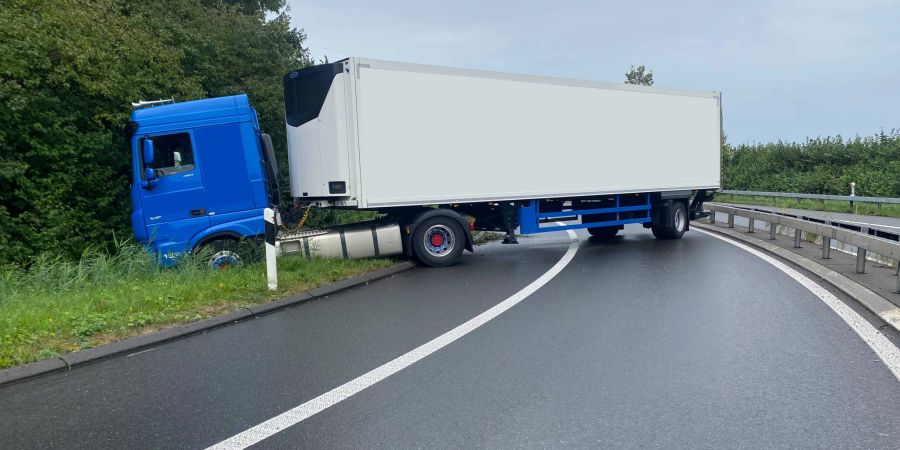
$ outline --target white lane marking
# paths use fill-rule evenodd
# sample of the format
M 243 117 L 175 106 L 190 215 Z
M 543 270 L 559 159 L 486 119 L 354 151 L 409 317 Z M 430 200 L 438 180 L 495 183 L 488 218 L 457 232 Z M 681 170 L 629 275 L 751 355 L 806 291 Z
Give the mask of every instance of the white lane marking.
M 522 301 L 539 289 L 561 272 L 570 262 L 576 254 L 578 246 L 577 236 L 572 230 L 567 230 L 571 240 L 567 251 L 557 263 L 530 284 L 508 298 L 457 327 L 397 358 L 332 390 L 216 444 L 207 449 L 245 449 L 334 405 L 385 379 L 437 351 L 478 328 Z
M 890 370 L 899 381 L 900 379 L 900 349 L 870 323 L 852 309 L 823 287 L 804 275 L 771 256 L 746 245 L 704 230 L 693 228 L 694 230 L 736 246 L 762 259 L 782 271 L 809 290 L 826 304 L 858 334 L 878 356 Z
M 157 348 L 150 348 L 148 349 L 147 349 L 136 352 L 126 355 L 126 357 L 130 357 L 148 352 L 155 350 Z

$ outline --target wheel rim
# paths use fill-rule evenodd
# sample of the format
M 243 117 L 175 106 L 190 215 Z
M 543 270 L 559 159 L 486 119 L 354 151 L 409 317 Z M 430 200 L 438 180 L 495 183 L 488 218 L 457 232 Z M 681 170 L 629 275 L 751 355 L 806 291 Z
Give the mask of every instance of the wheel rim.
M 675 228 L 678 232 L 684 229 L 685 221 L 685 215 L 684 210 L 680 208 L 676 208 L 675 215 Z
M 225 270 L 233 266 L 237 266 L 241 264 L 241 260 L 238 254 L 234 252 L 226 250 L 216 252 L 212 255 L 209 261 L 209 265 L 212 269 L 219 270 Z
M 442 257 L 451 253 L 455 245 L 455 241 L 452 230 L 448 227 L 444 225 L 433 225 L 426 230 L 423 237 L 424 248 L 428 254 L 437 257 Z

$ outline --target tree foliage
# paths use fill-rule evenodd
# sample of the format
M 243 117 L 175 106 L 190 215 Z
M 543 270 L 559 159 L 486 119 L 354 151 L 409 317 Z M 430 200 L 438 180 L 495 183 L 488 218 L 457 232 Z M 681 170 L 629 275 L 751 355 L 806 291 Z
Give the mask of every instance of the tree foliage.
M 630 66 L 626 74 L 625 84 L 630 84 L 648 86 L 652 86 L 654 83 L 652 70 L 647 70 L 644 65 Z
M 731 146 L 725 142 L 722 148 L 722 185 L 725 189 L 850 195 L 850 182 L 857 182 L 857 195 L 900 197 L 900 132 L 895 130 L 888 133 L 881 132 L 873 136 L 845 139 L 840 136 L 810 139 L 803 143 L 777 143 Z
M 78 254 L 88 246 L 109 241 L 114 233 L 128 236 L 130 155 L 123 130 L 129 119 L 131 101 L 174 97 L 180 101 L 246 92 L 258 111 L 262 127 L 272 135 L 276 147 L 285 145 L 281 78 L 285 72 L 310 63 L 303 31 L 291 27 L 284 0 L 163 0 L 138 2 L 126 0 L 7 0 L 0 10 L 0 126 L 0 261 L 21 259 L 45 251 Z

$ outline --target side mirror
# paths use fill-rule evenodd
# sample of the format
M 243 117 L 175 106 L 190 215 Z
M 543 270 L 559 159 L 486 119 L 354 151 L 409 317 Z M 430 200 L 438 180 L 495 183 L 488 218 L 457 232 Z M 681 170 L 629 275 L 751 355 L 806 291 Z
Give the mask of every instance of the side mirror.
M 144 173 L 144 178 L 141 182 L 141 187 L 145 189 L 150 189 L 155 185 L 158 180 L 156 174 L 155 169 L 147 167 Z
M 143 141 L 142 150 L 142 156 L 144 165 L 151 165 L 154 161 L 154 144 L 152 140 L 146 137 Z

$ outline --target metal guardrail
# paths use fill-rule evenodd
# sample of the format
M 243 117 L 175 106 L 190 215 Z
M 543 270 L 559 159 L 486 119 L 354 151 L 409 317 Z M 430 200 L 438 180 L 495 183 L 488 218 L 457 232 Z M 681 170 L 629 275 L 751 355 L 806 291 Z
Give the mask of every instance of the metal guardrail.
M 897 284 L 894 292 L 900 293 L 900 233 L 814 217 L 799 216 L 784 213 L 729 206 L 713 203 L 704 203 L 704 209 L 711 212 L 709 219 L 711 224 L 716 222 L 715 212 L 727 214 L 727 226 L 734 229 L 734 216 L 748 217 L 749 221 L 748 233 L 756 232 L 754 221 L 758 220 L 769 223 L 769 240 L 776 240 L 776 225 L 794 229 L 794 247 L 799 249 L 801 242 L 801 232 L 822 236 L 822 259 L 830 259 L 831 249 L 831 239 L 857 247 L 857 260 L 856 269 L 857 273 L 865 273 L 867 253 L 871 252 L 897 261 Z
M 763 197 L 776 197 L 796 199 L 808 199 L 824 201 L 828 200 L 854 202 L 879 204 L 900 204 L 900 198 L 883 197 L 850 196 L 819 194 L 789 193 L 779 192 L 746 191 L 732 190 L 719 190 L 718 192 L 724 194 Z

